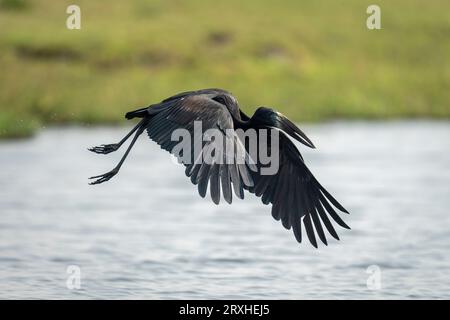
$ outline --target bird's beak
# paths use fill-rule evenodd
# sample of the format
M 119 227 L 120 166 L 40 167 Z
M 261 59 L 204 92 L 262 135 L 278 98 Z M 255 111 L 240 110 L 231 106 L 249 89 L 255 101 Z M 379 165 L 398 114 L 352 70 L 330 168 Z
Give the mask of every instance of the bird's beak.
M 288 118 L 281 114 L 278 114 L 279 118 L 280 123 L 281 122 L 282 126 L 282 130 L 301 143 L 311 148 L 315 148 L 314 144 L 312 142 L 295 124 L 291 122 Z

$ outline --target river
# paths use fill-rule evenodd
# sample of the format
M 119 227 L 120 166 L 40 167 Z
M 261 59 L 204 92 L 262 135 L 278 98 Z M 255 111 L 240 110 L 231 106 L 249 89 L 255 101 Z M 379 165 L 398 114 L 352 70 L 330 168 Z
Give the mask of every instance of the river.
M 121 127 L 76 127 L 44 129 L 32 139 L 0 141 L 0 298 L 51 299 L 311 299 L 369 299 L 450 298 L 450 121 L 394 121 L 389 122 L 333 122 L 300 126 L 318 148 L 314 150 L 299 146 L 306 162 L 319 180 L 351 213 L 341 215 L 353 230 L 337 229 L 342 241 L 329 240 L 329 245 L 316 249 L 307 243 L 297 244 L 293 234 L 271 217 L 270 209 L 249 193 L 245 199 L 215 206 L 209 198 L 200 199 L 196 189 L 184 175 L 184 169 L 171 161 L 170 155 L 142 135 L 118 176 L 101 185 L 89 186 L 87 177 L 111 170 L 125 150 L 108 155 L 96 155 L 85 150 L 90 146 L 118 141 L 129 129 Z

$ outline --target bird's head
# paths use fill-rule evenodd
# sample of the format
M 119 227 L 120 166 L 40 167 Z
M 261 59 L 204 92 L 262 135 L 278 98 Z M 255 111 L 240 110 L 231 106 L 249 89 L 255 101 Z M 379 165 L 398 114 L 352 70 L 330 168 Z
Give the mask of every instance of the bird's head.
M 279 112 L 267 107 L 259 107 L 255 112 L 251 119 L 252 123 L 257 126 L 275 128 L 283 131 L 287 134 L 303 144 L 311 148 L 315 148 L 314 144 L 311 141 L 298 127 L 285 116 Z

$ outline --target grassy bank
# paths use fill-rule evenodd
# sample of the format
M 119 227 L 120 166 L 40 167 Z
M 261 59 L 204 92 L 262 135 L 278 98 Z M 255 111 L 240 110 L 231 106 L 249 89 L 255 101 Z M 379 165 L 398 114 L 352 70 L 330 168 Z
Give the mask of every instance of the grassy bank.
M 377 1 L 382 11 L 382 30 L 370 31 L 365 26 L 367 6 L 373 1 L 309 1 L 230 0 L 217 2 L 193 1 L 100 1 L 0 0 L 0 137 L 27 135 L 46 123 L 108 123 L 121 121 L 126 110 L 157 101 L 175 92 L 204 87 L 222 87 L 234 92 L 243 107 L 250 112 L 258 105 L 272 106 L 298 121 L 313 121 L 336 118 L 349 118 L 450 117 L 450 2 L 442 0 L 420 1 L 415 0 Z M 65 28 L 66 7 L 73 2 L 81 6 L 82 29 L 70 31 Z

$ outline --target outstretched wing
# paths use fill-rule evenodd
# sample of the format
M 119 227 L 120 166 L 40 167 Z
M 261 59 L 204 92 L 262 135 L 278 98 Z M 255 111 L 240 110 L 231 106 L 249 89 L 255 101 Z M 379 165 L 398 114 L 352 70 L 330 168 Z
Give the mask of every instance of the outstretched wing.
M 211 198 L 217 205 L 220 201 L 220 195 L 222 190 L 223 197 L 228 203 L 232 203 L 232 189 L 238 198 L 244 199 L 244 189 L 254 185 L 249 171 L 250 165 L 246 164 L 245 159 L 247 154 L 245 148 L 234 131 L 233 120 L 226 107 L 210 98 L 208 94 L 197 94 L 189 93 L 176 96 L 165 100 L 160 104 L 154 106 L 148 110 L 150 116 L 147 128 L 147 132 L 150 138 L 156 142 L 164 149 L 175 155 L 186 167 L 185 172 L 193 184 L 198 185 L 199 194 L 205 198 L 209 184 Z M 183 152 L 187 149 L 175 151 L 176 147 L 181 141 L 172 138 L 172 133 L 178 129 L 185 129 L 189 133 L 190 141 L 182 141 L 190 144 L 190 153 L 187 157 Z M 201 134 L 210 132 L 213 128 L 214 135 L 199 140 L 194 131 L 201 122 Z M 194 124 L 195 120 L 199 123 Z
M 339 216 L 333 206 L 341 211 L 348 213 L 346 209 L 335 199 L 328 192 L 315 178 L 305 164 L 303 159 L 295 145 L 283 132 L 279 132 L 279 171 L 272 175 L 261 175 L 261 164 L 257 161 L 258 171 L 251 173 L 255 185 L 248 190 L 261 198 L 264 204 L 272 203 L 272 216 L 277 220 L 281 220 L 283 226 L 287 229 L 292 229 L 298 242 L 302 242 L 302 223 L 309 240 L 313 246 L 317 248 L 316 234 L 326 246 L 327 242 L 323 226 L 335 239 L 340 240 L 329 217 L 342 227 L 350 229 Z M 267 147 L 270 149 L 270 142 Z

